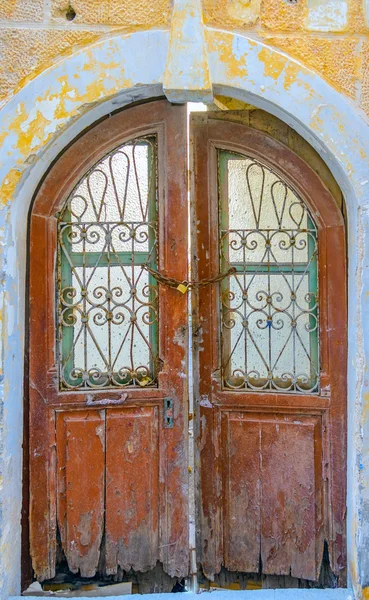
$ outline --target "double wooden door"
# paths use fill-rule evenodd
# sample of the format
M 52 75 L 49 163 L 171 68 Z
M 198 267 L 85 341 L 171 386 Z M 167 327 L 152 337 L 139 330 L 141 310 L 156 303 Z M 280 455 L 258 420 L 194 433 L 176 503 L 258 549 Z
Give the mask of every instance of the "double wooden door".
M 345 558 L 345 435 L 346 321 L 344 224 L 338 209 L 322 182 L 302 160 L 271 138 L 242 125 L 222 121 L 206 113 L 191 118 L 191 165 L 188 169 L 188 129 L 186 108 L 161 100 L 127 109 L 104 120 L 77 139 L 54 164 L 41 186 L 32 208 L 30 237 L 29 374 L 30 422 L 30 544 L 34 573 L 40 581 L 54 577 L 62 556 L 70 571 L 88 577 L 152 571 L 159 562 L 163 571 L 175 580 L 190 576 L 189 517 L 196 520 L 198 566 L 210 580 L 221 570 L 282 575 L 317 581 L 325 542 L 329 545 L 331 569 L 344 580 Z M 194 420 L 195 461 L 189 470 L 189 418 Z M 193 325 L 189 340 L 188 297 L 185 283 L 191 278 Z M 195 476 L 196 502 L 189 501 L 189 480 Z M 189 414 L 189 389 L 195 386 L 194 412 Z M 189 347 L 194 358 L 189 372 Z M 188 190 L 191 198 L 190 228 Z

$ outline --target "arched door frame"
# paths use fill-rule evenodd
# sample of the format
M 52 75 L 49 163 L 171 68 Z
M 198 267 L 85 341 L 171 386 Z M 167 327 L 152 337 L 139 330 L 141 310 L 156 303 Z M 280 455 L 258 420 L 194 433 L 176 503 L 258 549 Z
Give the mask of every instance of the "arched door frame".
M 2 197 L 0 216 L 1 245 L 3 250 L 2 278 L 3 376 L 1 399 L 3 425 L 0 469 L 3 479 L 0 506 L 2 559 L 0 576 L 3 597 L 20 593 L 20 540 L 23 370 L 25 323 L 26 258 L 27 216 L 32 197 L 48 167 L 65 146 L 88 126 L 111 111 L 137 101 L 162 96 L 169 37 L 169 31 L 151 30 L 105 39 L 64 58 L 25 85 L 0 111 L 0 138 L 3 142 L 0 182 Z M 357 108 L 313 72 L 277 50 L 238 34 L 204 28 L 208 51 L 207 58 L 213 91 L 246 101 L 275 115 L 298 131 L 321 155 L 330 168 L 345 196 L 348 217 L 349 327 L 348 386 L 348 559 L 351 581 L 359 597 L 362 591 L 369 583 L 369 560 L 366 550 L 369 544 L 369 417 L 366 410 L 369 396 L 369 382 L 365 377 L 365 367 L 369 362 L 369 317 L 366 291 L 369 287 L 369 269 L 365 268 L 369 249 L 369 200 L 368 187 L 369 125 Z M 201 100 L 201 83 L 193 73 L 193 100 Z M 184 65 L 184 53 L 175 47 L 170 64 Z M 187 100 L 192 94 L 187 87 Z

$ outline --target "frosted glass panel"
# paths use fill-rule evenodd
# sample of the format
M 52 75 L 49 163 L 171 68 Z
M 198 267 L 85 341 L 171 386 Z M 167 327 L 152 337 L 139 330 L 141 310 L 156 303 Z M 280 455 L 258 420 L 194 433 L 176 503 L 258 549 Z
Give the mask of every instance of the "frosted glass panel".
M 157 361 L 158 293 L 156 282 L 144 267 L 157 268 L 156 164 L 155 137 L 133 140 L 109 154 L 85 175 L 70 196 L 58 220 L 58 301 L 60 352 L 60 386 L 70 390 L 83 387 L 102 388 L 109 386 L 143 386 L 155 384 Z
M 274 259 L 279 262 L 306 262 L 308 256 L 306 231 L 308 214 L 300 200 L 292 190 L 271 171 L 249 158 L 228 160 L 228 195 L 229 203 L 228 207 L 230 255 L 230 261 L 252 262 L 269 261 L 268 254 L 265 247 L 266 235 L 268 231 L 273 233 L 271 240 Z M 296 240 L 294 245 L 290 244 L 290 232 L 295 232 Z M 244 241 L 241 235 L 241 231 L 245 232 Z M 243 254 L 243 247 L 248 251 Z
M 122 268 L 117 266 L 109 268 L 86 268 L 84 274 L 82 268 L 76 268 L 72 280 L 73 287 L 78 290 L 79 284 L 85 274 L 87 294 L 84 301 L 81 296 L 80 303 L 73 308 L 76 320 L 73 330 L 74 352 L 73 360 L 75 372 L 83 371 L 94 372 L 99 379 L 103 377 L 104 372 L 110 367 L 118 380 L 126 380 L 135 369 L 140 370 L 142 376 L 151 360 L 150 335 L 150 325 L 157 321 L 157 316 L 152 303 L 148 304 L 150 292 L 148 273 L 137 267 L 133 270 L 133 281 L 129 282 Z M 83 327 L 82 314 L 87 314 L 87 326 Z M 132 285 L 136 290 L 136 295 L 131 295 Z
M 220 249 L 223 272 L 234 266 L 236 274 L 223 281 L 221 293 L 223 385 L 228 388 L 272 391 L 317 392 L 319 384 L 319 351 L 317 252 L 317 229 L 306 206 L 293 189 L 274 172 L 251 158 L 227 152 L 219 151 L 220 200 Z

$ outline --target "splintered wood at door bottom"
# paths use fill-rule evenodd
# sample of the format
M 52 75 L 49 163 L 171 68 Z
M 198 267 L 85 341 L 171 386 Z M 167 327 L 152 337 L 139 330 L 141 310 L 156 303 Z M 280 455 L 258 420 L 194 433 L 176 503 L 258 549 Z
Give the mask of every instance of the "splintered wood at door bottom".
M 198 573 L 198 580 L 200 588 L 208 590 L 219 588 L 237 590 L 279 589 L 292 588 L 314 589 L 329 588 L 336 588 L 338 585 L 338 578 L 334 574 L 331 569 L 328 545 L 324 543 L 323 557 L 318 581 L 313 581 L 296 578 L 289 575 L 268 575 L 261 573 L 261 567 L 257 573 L 250 573 L 234 572 L 222 567 L 219 573 L 215 574 L 213 581 L 209 581 L 205 576 L 201 568 Z
M 258 572 L 260 559 L 264 574 L 287 575 L 304 579 L 317 580 L 320 557 L 316 556 L 316 542 L 322 527 L 321 502 L 321 470 L 318 466 L 322 460 L 319 436 L 319 419 L 275 417 L 246 415 L 242 413 L 233 412 L 223 415 L 223 434 L 225 457 L 225 486 L 224 499 L 226 516 L 225 523 L 225 563 L 231 571 Z M 320 454 L 320 461 L 316 459 L 316 453 Z
M 231 572 L 289 577 L 295 580 L 317 582 L 321 579 L 323 552 L 327 531 L 325 525 L 325 487 L 323 471 L 324 455 L 322 433 L 322 416 L 286 415 L 220 410 L 216 416 L 211 414 L 213 409 L 202 407 L 202 455 L 210 448 L 215 448 L 216 455 L 213 469 L 203 474 L 202 483 L 211 501 L 202 505 L 201 526 L 201 560 L 205 575 L 212 581 L 224 569 Z M 210 438 L 206 425 L 208 419 L 216 424 L 214 438 Z M 213 518 L 217 529 L 208 527 L 210 513 Z M 330 571 L 328 557 L 326 572 Z M 218 555 L 213 554 L 218 548 Z
M 160 559 L 158 547 L 159 521 L 159 451 L 158 406 L 119 410 L 79 411 L 56 414 L 57 458 L 57 518 L 62 548 L 71 573 L 79 572 L 82 577 L 93 577 L 99 569 L 99 565 L 103 564 L 106 576 L 116 574 L 119 566 L 124 571 L 132 570 L 144 572 L 154 568 Z

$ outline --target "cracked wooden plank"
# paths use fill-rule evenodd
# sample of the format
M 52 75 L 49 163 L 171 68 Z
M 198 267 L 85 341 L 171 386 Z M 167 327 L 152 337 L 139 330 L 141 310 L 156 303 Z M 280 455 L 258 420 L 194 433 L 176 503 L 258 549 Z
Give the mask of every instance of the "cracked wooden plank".
M 305 417 L 281 417 L 277 418 L 273 417 L 261 419 L 260 477 L 262 490 L 261 517 L 261 557 L 263 573 L 277 575 L 290 575 L 297 578 L 315 581 L 319 576 L 324 541 L 321 536 L 322 524 L 320 509 L 322 502 L 323 483 L 321 469 L 322 462 L 321 419 Z
M 82 577 L 91 577 L 95 575 L 99 561 L 104 522 L 105 464 L 105 411 L 79 411 L 68 413 L 58 413 L 57 418 L 58 499 L 57 514 L 62 546 L 68 562 L 69 569 L 74 573 L 80 572 Z
M 119 565 L 125 571 L 134 570 L 144 572 L 154 568 L 159 557 L 158 543 L 159 533 L 159 437 L 158 406 L 146 407 L 107 410 L 106 474 L 106 574 L 115 574 Z

